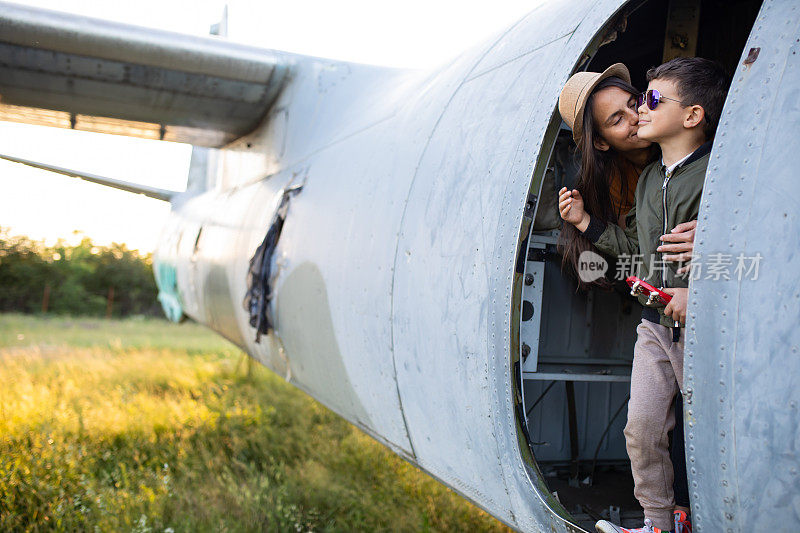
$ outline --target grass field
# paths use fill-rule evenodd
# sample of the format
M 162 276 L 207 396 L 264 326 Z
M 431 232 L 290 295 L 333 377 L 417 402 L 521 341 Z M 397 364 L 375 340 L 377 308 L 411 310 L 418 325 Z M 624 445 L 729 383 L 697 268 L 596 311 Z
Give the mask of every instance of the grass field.
M 235 531 L 509 531 L 504 526 L 370 439 L 334 414 L 257 364 L 248 375 L 239 350 L 196 324 L 173 325 L 156 319 L 115 321 L 0 315 L 0 531 L 129 531 L 134 532 Z

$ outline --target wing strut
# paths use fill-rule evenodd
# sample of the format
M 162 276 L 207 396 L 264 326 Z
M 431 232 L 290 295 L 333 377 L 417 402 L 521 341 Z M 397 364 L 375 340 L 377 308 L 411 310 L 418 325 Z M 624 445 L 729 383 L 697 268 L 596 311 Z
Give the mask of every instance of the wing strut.
M 169 202 L 177 195 L 182 193 L 179 191 L 172 191 L 133 183 L 61 167 L 0 154 L 0 159 L 3 159 L 56 173 L 85 180 L 91 182 L 137 194 L 142 194 L 151 198 Z

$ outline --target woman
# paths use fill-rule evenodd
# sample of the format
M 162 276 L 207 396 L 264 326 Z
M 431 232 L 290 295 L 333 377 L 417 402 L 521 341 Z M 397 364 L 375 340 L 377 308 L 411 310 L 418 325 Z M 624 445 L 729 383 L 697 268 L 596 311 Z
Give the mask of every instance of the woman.
M 582 197 L 585 210 L 605 222 L 625 227 L 625 216 L 633 206 L 635 189 L 639 176 L 646 165 L 660 157 L 658 146 L 637 137 L 638 125 L 637 98 L 639 92 L 631 85 L 629 72 L 623 64 L 616 63 L 601 73 L 579 72 L 569 79 L 559 98 L 559 110 L 563 119 L 570 127 L 581 157 L 581 164 L 572 196 Z M 687 526 L 690 532 L 688 487 L 686 477 L 682 424 L 676 424 L 672 457 L 675 468 L 676 532 Z M 696 221 L 679 225 L 661 238 L 666 244 L 657 249 L 661 252 L 669 252 L 663 259 L 685 261 L 691 257 Z M 559 245 L 564 263 L 577 272 L 579 258 L 582 252 L 596 249 L 571 223 L 563 224 Z M 558 207 L 563 219 L 571 209 L 568 201 Z M 676 419 L 681 420 L 682 403 L 679 396 L 676 400 Z M 608 287 L 612 283 L 606 278 L 601 278 L 592 284 Z M 589 285 L 579 279 L 579 283 L 585 288 Z M 566 192 L 564 187 L 558 194 Z

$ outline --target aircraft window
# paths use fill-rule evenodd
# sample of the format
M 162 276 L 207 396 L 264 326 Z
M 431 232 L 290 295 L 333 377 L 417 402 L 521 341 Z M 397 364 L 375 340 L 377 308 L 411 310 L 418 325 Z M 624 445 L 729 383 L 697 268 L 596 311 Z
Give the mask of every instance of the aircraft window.
M 642 511 L 633 495 L 633 483 L 622 431 L 626 422 L 631 367 L 637 326 L 642 310 L 624 288 L 577 290 L 576 282 L 562 266 L 557 247 L 560 223 L 555 192 L 563 186 L 573 188 L 580 161 L 570 131 L 564 124 L 551 141 L 552 150 L 540 188 L 530 192 L 540 197 L 529 234 L 519 301 L 519 340 L 523 406 L 520 411 L 531 452 L 548 485 L 578 524 L 591 531 L 596 520 L 603 518 L 627 525 L 642 526 Z M 639 4 L 627 19 L 627 27 L 616 40 L 601 47 L 580 69 L 599 72 L 616 62 L 624 62 L 631 70 L 633 85 L 644 89 L 646 70 L 663 62 L 673 46 L 681 50 L 694 48 L 697 55 L 719 61 L 733 73 L 762 3 L 756 0 L 702 0 L 698 3 L 646 1 Z

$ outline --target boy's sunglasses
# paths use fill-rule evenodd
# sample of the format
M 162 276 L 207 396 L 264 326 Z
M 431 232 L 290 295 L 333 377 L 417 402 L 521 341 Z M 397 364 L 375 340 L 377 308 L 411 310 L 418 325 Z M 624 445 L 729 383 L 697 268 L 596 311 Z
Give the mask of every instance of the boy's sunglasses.
M 677 102 L 685 106 L 691 105 L 678 100 L 666 97 L 660 94 L 659 90 L 652 89 L 640 94 L 637 98 L 637 107 L 641 106 L 642 104 L 646 102 L 649 109 L 654 111 L 662 100 L 669 100 Z

